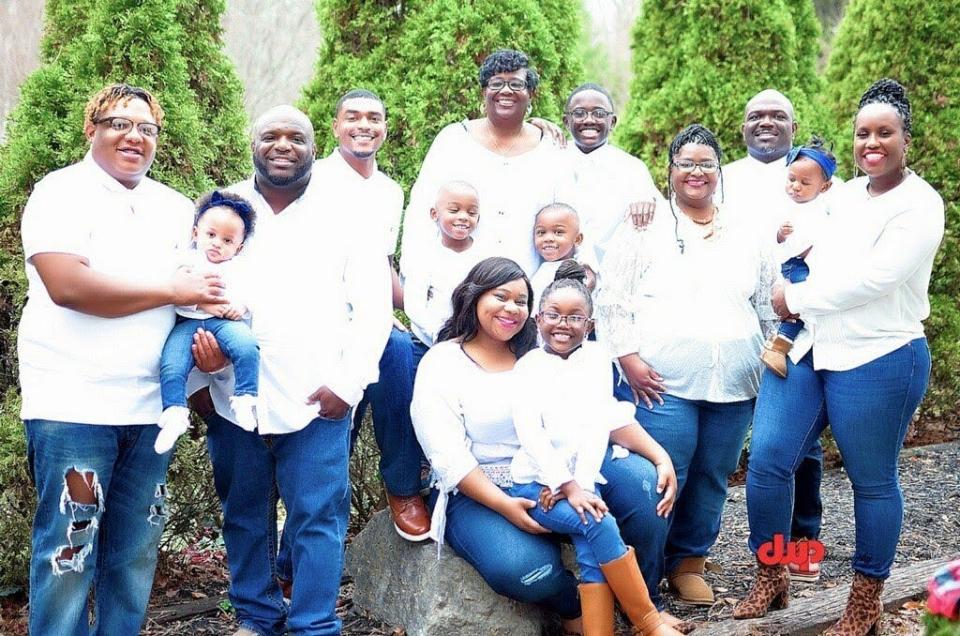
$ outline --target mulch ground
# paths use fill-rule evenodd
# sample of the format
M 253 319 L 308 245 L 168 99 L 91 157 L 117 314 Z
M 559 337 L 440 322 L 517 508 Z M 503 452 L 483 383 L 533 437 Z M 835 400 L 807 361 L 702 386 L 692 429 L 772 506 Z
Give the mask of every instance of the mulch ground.
M 896 565 L 960 554 L 960 445 L 959 441 L 905 450 L 901 457 L 900 478 L 906 501 L 903 528 L 896 559 Z M 206 548 L 194 547 L 168 559 L 158 573 L 144 636 L 218 636 L 232 634 L 237 627 L 227 596 L 227 573 L 223 551 L 213 542 Z M 720 568 L 707 574 L 718 596 L 715 606 L 700 609 L 671 602 L 670 611 L 685 619 L 714 622 L 731 617 L 734 601 L 746 595 L 755 564 L 745 544 L 748 531 L 743 486 L 730 488 L 721 533 L 710 560 Z M 824 527 L 821 538 L 827 549 L 820 582 L 794 586 L 794 596 L 808 596 L 848 581 L 853 576 L 850 567 L 854 548 L 853 501 L 849 480 L 842 469 L 827 472 L 823 479 Z M 403 636 L 403 631 L 366 617 L 353 606 L 351 581 L 344 579 L 337 611 L 344 620 L 344 636 Z M 884 617 L 881 634 L 921 634 L 922 598 L 890 612 Z M 24 600 L 20 597 L 0 598 L 0 633 L 13 635 L 26 634 Z M 205 613 L 171 621 L 162 618 L 164 611 L 214 606 Z

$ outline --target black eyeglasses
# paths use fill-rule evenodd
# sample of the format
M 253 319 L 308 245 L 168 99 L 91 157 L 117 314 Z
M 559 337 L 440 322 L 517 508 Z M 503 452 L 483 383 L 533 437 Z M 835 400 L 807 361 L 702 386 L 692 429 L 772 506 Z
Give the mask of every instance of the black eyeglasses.
M 692 173 L 698 166 L 704 174 L 711 174 L 716 172 L 720 166 L 719 162 L 710 160 L 700 162 L 696 162 L 689 160 L 680 160 L 672 162 L 672 165 L 682 172 L 687 173 Z
M 505 87 L 509 87 L 511 91 L 518 92 L 525 90 L 528 87 L 526 81 L 521 79 L 515 78 L 508 81 L 501 78 L 492 78 L 487 82 L 486 87 L 494 92 L 499 92 Z
M 156 138 L 162 128 L 158 124 L 147 122 L 142 122 L 136 123 L 129 119 L 122 117 L 107 117 L 93 121 L 94 124 L 106 123 L 115 133 L 128 134 L 135 124 L 138 131 L 143 137 Z
M 576 122 L 580 122 L 584 121 L 591 116 L 596 120 L 603 120 L 613 114 L 612 112 L 602 108 L 596 108 L 592 110 L 588 110 L 583 108 L 576 108 L 566 113 Z

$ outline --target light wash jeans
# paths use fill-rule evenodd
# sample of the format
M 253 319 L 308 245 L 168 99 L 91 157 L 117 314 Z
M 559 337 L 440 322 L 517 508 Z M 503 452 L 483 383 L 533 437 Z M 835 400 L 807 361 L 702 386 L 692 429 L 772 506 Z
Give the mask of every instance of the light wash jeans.
M 166 517 L 166 473 L 172 453 L 159 455 L 152 450 L 159 428 L 155 425 L 93 425 L 29 419 L 25 423 L 29 467 L 37 492 L 38 503 L 33 522 L 29 601 L 29 633 L 47 636 L 110 636 L 139 633 L 143 622 L 156 567 L 157 549 Z M 96 623 L 88 625 L 87 598 L 92 584 L 94 590 Z M 67 488 L 67 478 L 72 472 L 71 479 L 78 476 L 88 487 Z M 94 504 L 81 503 L 84 491 L 93 493 Z
M 749 548 L 754 552 L 777 533 L 790 537 L 793 493 L 793 474 L 812 442 L 828 422 L 853 486 L 856 538 L 853 569 L 870 578 L 887 578 L 894 559 L 902 524 L 903 497 L 898 478 L 898 459 L 907 428 L 927 388 L 931 365 L 930 353 L 925 338 L 919 338 L 878 359 L 846 371 L 813 370 L 813 350 L 796 365 L 788 360 L 788 378 L 782 379 L 766 370 L 762 382 L 757 406 L 747 474 L 747 498 L 750 527 Z

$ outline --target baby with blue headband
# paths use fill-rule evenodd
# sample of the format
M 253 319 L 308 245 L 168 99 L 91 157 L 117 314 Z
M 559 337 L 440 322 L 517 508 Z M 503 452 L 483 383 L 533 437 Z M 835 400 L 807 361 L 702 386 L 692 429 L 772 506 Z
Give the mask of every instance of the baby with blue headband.
M 814 203 L 820 195 L 830 189 L 836 166 L 836 159 L 820 138 L 814 135 L 807 145 L 793 147 L 786 156 L 788 171 L 786 194 L 796 203 L 802 205 L 803 217 L 810 217 L 811 221 L 826 214 L 825 206 Z M 809 268 L 805 260 L 813 246 L 809 239 L 811 232 L 796 234 L 793 222 L 787 221 L 782 224 L 777 233 L 777 241 L 781 248 L 781 252 L 786 258 L 780 267 L 783 277 L 793 283 L 798 283 L 807 279 Z M 798 319 L 787 319 L 782 322 L 777 334 L 765 343 L 761 358 L 764 365 L 777 375 L 785 378 L 787 374 L 786 356 L 792 347 L 794 340 L 803 328 L 803 322 Z

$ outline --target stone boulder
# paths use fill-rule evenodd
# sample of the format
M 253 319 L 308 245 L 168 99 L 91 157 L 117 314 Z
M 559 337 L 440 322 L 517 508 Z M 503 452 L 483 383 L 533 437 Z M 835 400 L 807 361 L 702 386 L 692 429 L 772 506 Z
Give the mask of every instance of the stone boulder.
M 354 604 L 371 615 L 391 625 L 404 627 L 410 636 L 540 636 L 550 621 L 539 608 L 515 602 L 495 593 L 472 567 L 445 545 L 437 558 L 437 545 L 431 541 L 412 543 L 400 538 L 394 530 L 388 511 L 381 511 L 375 515 L 348 547 L 346 557 L 346 570 L 354 579 Z

